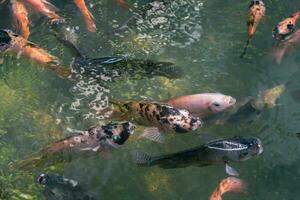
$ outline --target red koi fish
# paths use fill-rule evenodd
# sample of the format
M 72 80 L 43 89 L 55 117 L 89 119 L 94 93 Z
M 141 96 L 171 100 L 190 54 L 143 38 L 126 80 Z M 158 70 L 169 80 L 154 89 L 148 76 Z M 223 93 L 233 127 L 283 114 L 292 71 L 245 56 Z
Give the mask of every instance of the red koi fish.
M 59 22 L 61 22 L 65 20 L 55 12 L 58 10 L 54 5 L 53 5 L 49 2 L 45 0 L 23 0 L 23 2 L 25 2 L 31 6 L 36 11 L 41 13 L 50 19 L 52 23 Z
M 261 20 L 265 15 L 265 11 L 266 9 L 264 4 L 262 0 L 252 0 L 252 1 L 249 7 L 248 22 L 247 20 L 248 29 L 247 31 L 248 37 L 244 50 L 240 56 L 241 57 L 243 57 L 246 53 L 249 43 L 257 29 L 257 27 Z
M 300 11 L 293 14 L 293 15 L 285 19 L 279 23 L 274 27 L 272 31 L 273 33 L 273 37 L 278 40 L 284 40 L 293 33 L 294 33 L 295 29 L 295 26 L 297 21 L 300 17 Z
M 96 26 L 94 22 L 94 18 L 88 9 L 84 1 L 85 0 L 74 0 L 74 2 L 81 12 L 83 14 L 85 21 L 88 31 L 92 32 L 96 32 Z
M 71 75 L 71 70 L 69 68 L 67 69 L 62 68 L 60 62 L 58 58 L 50 54 L 43 49 L 39 47 L 35 44 L 16 34 L 9 30 L 6 30 L 0 29 L 0 52 L 7 51 L 12 51 L 20 55 L 30 58 L 30 59 L 42 64 L 47 68 L 51 69 L 57 73 L 60 77 L 65 78 Z
M 17 29 L 20 32 L 23 37 L 23 38 L 27 40 L 30 34 L 29 25 L 28 13 L 26 8 L 24 4 L 21 1 L 17 0 L 11 0 L 11 4 L 12 12 Z

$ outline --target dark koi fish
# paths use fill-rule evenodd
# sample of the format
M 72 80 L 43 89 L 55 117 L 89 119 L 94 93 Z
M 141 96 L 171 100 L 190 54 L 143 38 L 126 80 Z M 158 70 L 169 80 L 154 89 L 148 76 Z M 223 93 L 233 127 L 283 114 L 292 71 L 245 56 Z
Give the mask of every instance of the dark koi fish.
M 228 165 L 229 162 L 236 162 L 245 161 L 249 159 L 254 156 L 261 154 L 263 152 L 263 148 L 260 139 L 253 137 L 233 137 L 235 138 L 223 139 L 219 140 L 210 142 L 201 146 L 186 150 L 174 153 L 158 156 L 153 157 L 137 151 L 134 155 L 135 163 L 139 165 L 148 166 L 154 166 L 156 165 L 162 168 L 182 168 L 194 165 L 199 167 L 216 164 L 225 164 L 226 172 L 230 175 L 236 176 L 238 175 L 237 171 Z

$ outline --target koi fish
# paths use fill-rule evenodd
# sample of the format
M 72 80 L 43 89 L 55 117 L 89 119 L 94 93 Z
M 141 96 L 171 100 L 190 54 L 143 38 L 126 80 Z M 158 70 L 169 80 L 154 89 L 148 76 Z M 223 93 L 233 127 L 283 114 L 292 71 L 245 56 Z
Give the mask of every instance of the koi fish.
M 170 99 L 164 100 L 163 102 L 168 104 L 176 108 L 183 109 L 185 109 L 194 114 L 200 115 L 202 117 L 207 116 L 214 113 L 218 113 L 223 111 L 231 107 L 236 103 L 236 99 L 230 96 L 225 95 L 220 93 L 199 93 L 201 94 L 197 94 L 182 96 L 174 97 Z
M 83 189 L 77 181 L 56 174 L 48 173 L 43 173 L 37 178 L 36 182 L 44 187 L 44 189 L 42 193 L 46 200 L 95 200 L 95 198 L 90 195 L 85 191 Z
M 285 19 L 279 23 L 274 27 L 272 31 L 273 35 L 274 38 L 278 40 L 284 40 L 293 33 L 294 33 L 295 29 L 295 27 L 296 23 L 300 16 L 300 12 L 297 12 L 295 13 L 289 17 Z
M 17 29 L 21 34 L 23 37 L 23 38 L 27 40 L 30 34 L 29 25 L 28 13 L 26 8 L 24 4 L 19 0 L 11 0 L 11 5 L 12 11 Z
M 102 76 L 108 77 L 114 80 L 114 79 L 130 77 L 131 78 L 141 78 L 146 77 L 151 78 L 155 76 L 160 76 L 165 77 L 170 79 L 174 79 L 179 78 L 183 76 L 183 72 L 180 67 L 170 62 L 156 61 L 154 60 L 130 58 L 119 56 L 112 56 L 97 58 L 90 58 L 84 55 L 76 48 L 74 44 L 67 40 L 60 37 L 56 36 L 59 42 L 60 42 L 71 51 L 75 58 L 75 59 L 71 66 L 74 72 L 75 73 L 93 77 L 97 79 Z
M 51 23 L 59 22 L 63 22 L 64 20 L 62 17 L 55 13 L 58 9 L 52 4 L 46 0 L 22 0 L 31 6 L 36 11 L 41 13 L 50 19 Z
M 126 0 L 115 0 L 118 5 L 121 6 L 122 9 L 126 11 L 130 9 L 129 8 L 125 1 Z
M 225 164 L 226 173 L 233 176 L 239 176 L 238 172 L 227 163 L 232 162 L 238 162 L 245 161 L 253 157 L 262 153 L 263 149 L 260 139 L 253 137 L 232 137 L 234 138 L 216 140 L 200 146 L 193 148 L 174 153 L 157 156 L 150 156 L 141 152 L 134 152 L 133 157 L 136 164 L 144 166 L 158 166 L 162 168 L 168 169 L 175 168 L 182 168 L 190 166 L 196 166 L 200 167 L 217 164 Z
M 99 154 L 103 156 L 108 154 L 115 149 L 119 148 L 128 140 L 130 136 L 134 131 L 136 127 L 133 123 L 129 122 L 125 122 L 121 123 L 110 123 L 105 125 L 93 127 L 84 132 L 67 137 L 51 144 L 41 150 L 37 153 L 31 158 L 21 161 L 17 165 L 20 169 L 25 169 L 31 166 L 35 166 L 40 164 L 51 156 L 53 157 L 57 156 L 58 158 L 62 155 L 72 156 L 80 154 L 91 155 Z
M 199 118 L 192 115 L 186 110 L 182 109 L 178 109 L 166 104 L 155 102 L 132 101 L 128 102 L 110 102 L 117 105 L 122 113 L 124 113 L 123 118 L 133 118 L 137 123 L 151 127 L 145 129 L 143 133 L 140 137 L 144 137 L 153 141 L 163 143 L 163 137 L 160 132 L 161 131 L 166 132 L 185 133 L 193 131 L 202 126 L 202 123 Z
M 68 77 L 71 73 L 71 69 L 65 69 L 61 67 L 61 64 L 58 58 L 48 53 L 43 49 L 39 47 L 35 44 L 16 34 L 10 30 L 6 29 L 0 29 L 0 52 L 7 51 L 11 51 L 29 58 L 39 63 L 44 64 L 48 68 L 56 72 L 60 77 L 64 78 Z
M 90 12 L 86 6 L 86 5 L 84 0 L 74 0 L 74 2 L 76 5 L 80 10 L 84 17 L 85 21 L 88 31 L 92 32 L 96 32 L 96 26 L 94 22 L 94 18 L 92 14 Z
M 261 20 L 265 15 L 265 11 L 266 9 L 264 4 L 262 0 L 252 0 L 252 1 L 249 7 L 248 22 L 247 20 L 248 31 L 247 29 L 248 38 L 246 44 L 242 53 L 239 57 L 243 57 L 246 53 L 249 43 L 253 36 L 256 31 L 257 27 Z
M 287 39 L 283 41 L 274 49 L 274 53 L 275 61 L 279 64 L 280 64 L 284 56 L 288 49 L 289 49 L 295 45 L 299 43 L 300 39 L 300 30 L 297 30 L 297 31 L 290 35 Z
M 222 180 L 214 191 L 209 199 L 210 200 L 222 200 L 222 195 L 228 192 L 243 193 L 247 192 L 246 191 L 246 187 L 245 183 L 241 180 L 237 178 L 233 177 L 229 177 Z

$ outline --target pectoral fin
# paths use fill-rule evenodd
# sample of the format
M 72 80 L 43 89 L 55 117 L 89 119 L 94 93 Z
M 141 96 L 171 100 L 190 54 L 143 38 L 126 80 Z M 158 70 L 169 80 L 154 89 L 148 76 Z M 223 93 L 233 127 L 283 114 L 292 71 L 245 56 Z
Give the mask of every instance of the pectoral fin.
M 235 169 L 228 165 L 228 163 L 225 163 L 225 167 L 226 173 L 232 176 L 239 176 L 239 174 Z
M 143 132 L 139 137 L 140 138 L 146 138 L 152 141 L 160 143 L 164 143 L 164 138 L 159 131 L 158 128 L 154 127 L 148 127 L 150 128 L 145 128 Z

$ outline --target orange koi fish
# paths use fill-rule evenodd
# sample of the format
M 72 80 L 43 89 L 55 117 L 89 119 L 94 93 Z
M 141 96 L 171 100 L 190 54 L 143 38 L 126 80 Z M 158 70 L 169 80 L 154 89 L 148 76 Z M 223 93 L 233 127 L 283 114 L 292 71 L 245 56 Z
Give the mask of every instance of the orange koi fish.
M 60 77 L 64 78 L 68 77 L 71 73 L 71 69 L 65 69 L 61 68 L 61 64 L 58 58 L 48 53 L 44 50 L 33 43 L 7 29 L 3 30 L 4 29 L 0 29 L 0 52 L 7 51 L 12 51 L 18 54 L 19 55 L 23 55 L 39 63 L 43 64 L 57 73 Z
M 88 9 L 84 1 L 85 0 L 74 0 L 74 2 L 76 5 L 80 10 L 84 17 L 85 21 L 88 31 L 92 32 L 96 32 L 96 26 L 94 22 L 94 18 L 93 16 Z
M 225 193 L 229 192 L 244 193 L 246 192 L 246 188 L 245 183 L 241 180 L 237 178 L 233 177 L 229 177 L 225 179 L 224 179 L 220 182 L 218 186 L 214 191 L 209 199 L 210 200 L 222 200 L 222 195 Z
M 36 10 L 36 11 L 41 13 L 47 17 L 51 20 L 51 23 L 59 22 L 63 22 L 64 20 L 62 17 L 57 14 L 56 15 L 57 8 L 49 2 L 45 0 L 22 0 L 31 6 L 32 8 Z
M 11 5 L 12 11 L 17 29 L 21 34 L 23 37 L 23 38 L 27 40 L 30 34 L 29 25 L 28 13 L 26 8 L 24 4 L 18 0 L 11 0 Z
M 248 29 L 247 31 L 248 37 L 244 50 L 240 56 L 241 57 L 243 57 L 246 53 L 247 49 L 251 39 L 256 31 L 258 25 L 261 20 L 265 15 L 265 6 L 262 0 L 252 0 L 252 1 L 249 7 L 248 21 L 247 22 Z
M 123 0 L 115 0 L 118 5 L 121 6 L 122 9 L 127 11 L 128 9 L 129 11 L 129 8 L 125 1 Z
M 274 53 L 275 59 L 278 64 L 280 64 L 287 50 L 291 48 L 293 46 L 300 42 L 300 29 L 288 37 L 289 38 L 279 44 L 275 49 Z
M 300 11 L 293 14 L 293 15 L 285 19 L 279 23 L 274 27 L 272 31 L 273 33 L 273 37 L 278 40 L 284 40 L 295 31 L 295 26 L 297 21 L 300 17 Z

